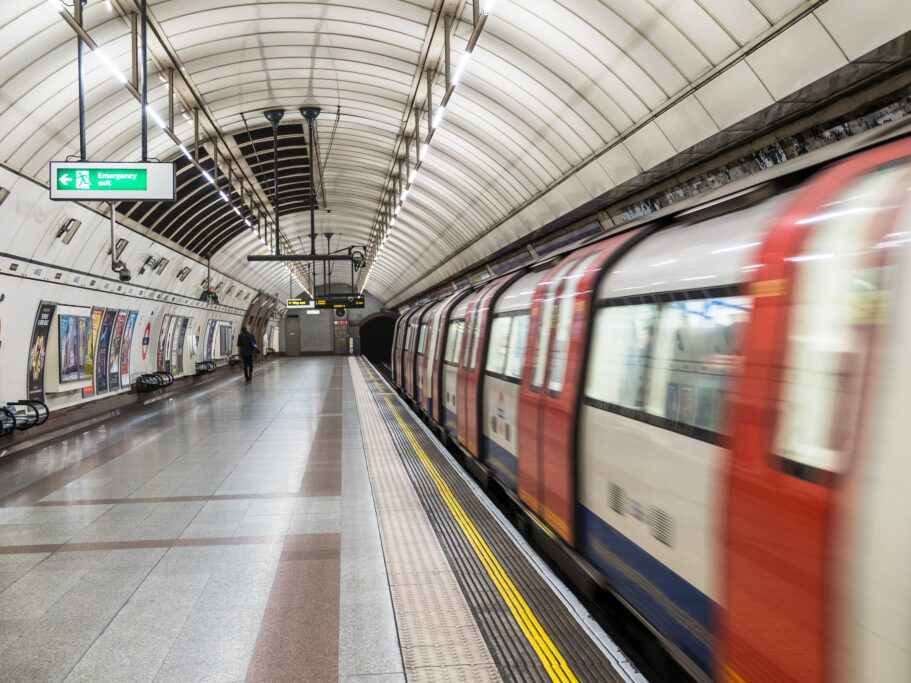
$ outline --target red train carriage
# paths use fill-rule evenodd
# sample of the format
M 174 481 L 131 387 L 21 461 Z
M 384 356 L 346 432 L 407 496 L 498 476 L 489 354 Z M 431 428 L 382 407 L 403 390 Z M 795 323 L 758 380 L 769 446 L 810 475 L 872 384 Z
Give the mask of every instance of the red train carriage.
M 505 488 L 563 540 L 571 558 L 594 570 L 660 637 L 666 648 L 697 675 L 732 681 L 911 681 L 911 495 L 911 468 L 905 455 L 911 432 L 907 409 L 911 370 L 905 343 L 911 335 L 911 309 L 896 304 L 911 297 L 911 140 L 903 139 L 856 154 L 797 189 L 787 169 L 775 172 L 776 186 L 754 179 L 743 194 L 665 214 L 661 224 L 647 223 L 494 280 L 476 291 L 457 293 L 428 310 L 424 345 L 415 340 L 425 306 L 404 317 L 397 330 L 398 376 L 407 375 L 406 350 L 421 345 L 420 405 Z M 822 158 L 798 163 L 801 178 Z

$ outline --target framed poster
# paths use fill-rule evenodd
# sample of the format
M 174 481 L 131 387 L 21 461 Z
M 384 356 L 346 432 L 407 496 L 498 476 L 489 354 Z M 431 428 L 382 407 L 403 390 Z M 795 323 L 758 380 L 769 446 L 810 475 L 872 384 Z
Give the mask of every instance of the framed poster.
M 109 350 L 114 323 L 117 311 L 113 309 L 106 309 L 103 314 L 99 331 L 95 360 L 95 393 L 98 394 L 106 393 L 109 389 L 108 380 L 108 368 Z
M 88 333 L 88 339 L 86 365 L 86 375 L 88 379 L 92 380 L 92 385 L 82 389 L 82 397 L 86 398 L 94 395 L 94 379 L 95 357 L 99 332 L 104 309 L 102 308 L 93 308 L 91 312 L 90 326 Z
M 44 400 L 44 374 L 46 354 L 51 322 L 57 305 L 50 302 L 43 301 L 38 305 L 29 351 L 27 374 L 27 392 L 29 400 Z
M 167 337 L 173 316 L 165 315 L 162 320 L 161 329 L 160 329 L 157 353 L 157 371 L 162 372 L 166 371 L 165 362 L 165 352 Z
M 221 323 L 220 330 L 220 357 L 225 357 L 230 355 L 232 350 L 232 343 L 233 339 L 232 334 L 232 326 L 228 323 Z
M 141 358 L 144 362 L 147 356 L 149 344 L 150 344 L 151 330 L 151 322 L 148 322 L 145 328 L 141 342 Z
M 90 341 L 89 341 L 91 326 L 91 317 L 79 316 L 77 319 L 78 330 L 77 334 L 78 340 L 79 368 L 79 379 L 84 380 L 90 378 L 90 370 L 88 366 L 89 348 Z
M 58 374 L 60 384 L 88 379 L 87 368 L 89 317 L 61 313 L 57 315 L 58 325 L 58 339 L 59 343 Z
M 58 315 L 59 346 L 59 379 L 61 383 L 76 381 L 79 377 L 78 323 L 77 317 L 70 315 Z
M 126 387 L 130 385 L 130 357 L 132 340 L 138 315 L 138 311 L 130 311 L 127 318 L 126 327 L 124 332 L 120 355 L 120 364 L 121 386 Z
M 189 323 L 189 318 L 184 317 L 180 319 L 176 335 L 176 341 L 173 348 L 172 367 L 177 369 L 173 371 L 178 375 L 183 374 L 184 368 L 184 352 L 187 328 Z
M 109 390 L 115 390 L 120 389 L 120 354 L 126 322 L 128 312 L 124 310 L 119 310 L 115 319 L 110 346 L 108 372 L 109 376 Z
M 205 339 L 204 354 L 204 360 L 213 360 L 213 352 L 215 331 L 217 326 L 217 322 L 213 320 L 209 320 L 207 323 Z

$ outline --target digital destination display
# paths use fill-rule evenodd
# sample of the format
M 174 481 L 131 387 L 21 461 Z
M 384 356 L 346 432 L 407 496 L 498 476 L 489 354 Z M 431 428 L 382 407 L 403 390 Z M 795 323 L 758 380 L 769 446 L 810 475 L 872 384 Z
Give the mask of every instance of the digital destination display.
M 312 299 L 289 299 L 286 304 L 287 308 L 332 309 L 359 308 L 364 308 L 365 304 L 364 296 L 361 294 L 353 294 L 349 295 L 335 295 L 327 297 L 319 297 Z

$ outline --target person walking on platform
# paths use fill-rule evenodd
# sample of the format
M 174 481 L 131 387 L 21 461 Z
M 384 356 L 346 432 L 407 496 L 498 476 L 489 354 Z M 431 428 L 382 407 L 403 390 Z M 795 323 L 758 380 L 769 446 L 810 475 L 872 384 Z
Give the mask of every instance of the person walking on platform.
M 242 326 L 237 342 L 238 350 L 243 362 L 245 381 L 251 381 L 253 373 L 253 355 L 259 351 L 253 335 L 249 331 L 246 326 Z

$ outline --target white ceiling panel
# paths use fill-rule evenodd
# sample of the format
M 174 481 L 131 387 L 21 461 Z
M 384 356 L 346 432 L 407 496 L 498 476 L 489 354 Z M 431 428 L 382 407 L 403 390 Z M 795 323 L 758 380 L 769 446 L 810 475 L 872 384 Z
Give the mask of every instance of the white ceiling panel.
M 694 95 L 690 95 L 677 103 L 670 109 L 658 117 L 656 121 L 657 125 L 678 152 L 684 151 L 713 134 L 719 132 L 719 129 Z
M 773 41 L 765 44 L 747 57 L 747 62 L 773 96 L 779 100 L 830 73 L 848 61 L 844 54 L 814 15 L 810 14 L 786 30 Z
M 722 72 L 702 86 L 695 95 L 716 124 L 722 129 L 726 129 L 756 112 L 773 104 L 775 100 L 746 62 L 741 61 Z
M 845 53 L 849 59 L 856 59 L 905 32 L 911 21 L 911 0 L 865 0 L 862 12 L 858 12 L 857 0 L 830 0 L 815 11 L 817 17 Z
M 647 170 L 660 163 L 674 156 L 676 150 L 655 122 L 653 120 L 628 137 L 625 141 L 626 147 L 643 170 Z

